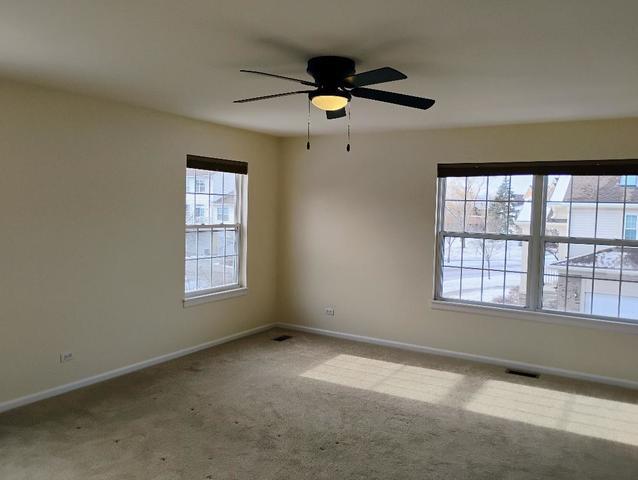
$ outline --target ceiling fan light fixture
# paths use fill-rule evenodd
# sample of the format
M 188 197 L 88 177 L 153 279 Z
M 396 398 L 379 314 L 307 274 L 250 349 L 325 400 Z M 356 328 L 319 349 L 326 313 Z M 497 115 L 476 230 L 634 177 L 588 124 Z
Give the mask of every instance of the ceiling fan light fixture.
M 336 89 L 332 90 L 320 89 L 310 95 L 310 99 L 313 105 L 318 108 L 325 111 L 335 111 L 343 109 L 348 103 L 350 99 L 350 95 L 346 92 Z
M 325 117 L 330 120 L 348 117 L 349 122 L 349 109 L 345 109 L 353 97 L 381 102 L 417 109 L 426 110 L 432 107 L 436 101 L 432 99 L 366 87 L 406 79 L 406 75 L 391 67 L 384 67 L 357 73 L 355 67 L 355 61 L 349 58 L 337 56 L 319 56 L 308 59 L 306 71 L 314 80 L 300 79 L 276 74 L 251 70 L 240 71 L 289 81 L 309 87 L 314 87 L 316 90 L 298 90 L 237 100 L 233 103 L 244 103 L 264 100 L 293 95 L 308 95 L 308 108 L 311 103 L 319 109 L 326 112 Z

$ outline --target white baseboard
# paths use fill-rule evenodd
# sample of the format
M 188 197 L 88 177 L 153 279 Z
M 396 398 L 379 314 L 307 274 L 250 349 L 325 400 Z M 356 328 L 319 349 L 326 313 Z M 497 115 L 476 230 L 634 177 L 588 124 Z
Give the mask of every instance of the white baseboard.
M 557 368 L 531 364 L 486 356 L 460 352 L 353 334 L 288 323 L 272 323 L 246 330 L 227 336 L 146 360 L 59 386 L 0 403 L 0 413 L 84 387 L 143 369 L 244 337 L 263 332 L 276 327 L 300 331 L 389 347 L 462 359 L 466 360 L 553 375 L 634 389 L 638 389 L 638 382 L 629 380 L 597 375 Z
M 538 365 L 481 355 L 460 352 L 389 340 L 317 328 L 303 325 L 284 323 L 275 323 L 277 327 L 322 335 L 366 343 L 413 351 L 461 359 L 494 365 L 569 378 L 594 382 L 638 390 L 638 382 L 636 381 L 598 375 L 552 367 Z
M 123 375 L 203 350 L 218 345 L 225 343 L 244 337 L 259 333 L 273 328 L 276 324 L 266 324 L 194 346 L 159 356 L 126 366 L 105 372 L 89 377 L 21 397 L 0 403 L 0 413 L 48 398 Z

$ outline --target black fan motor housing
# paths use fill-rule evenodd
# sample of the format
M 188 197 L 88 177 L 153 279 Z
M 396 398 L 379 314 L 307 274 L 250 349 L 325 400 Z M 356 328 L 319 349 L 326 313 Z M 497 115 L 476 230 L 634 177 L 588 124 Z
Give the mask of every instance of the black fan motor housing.
M 341 86 L 345 78 L 355 74 L 355 61 L 349 58 L 336 56 L 320 56 L 312 58 L 308 61 L 307 72 L 314 78 L 316 83 L 322 86 L 331 87 Z

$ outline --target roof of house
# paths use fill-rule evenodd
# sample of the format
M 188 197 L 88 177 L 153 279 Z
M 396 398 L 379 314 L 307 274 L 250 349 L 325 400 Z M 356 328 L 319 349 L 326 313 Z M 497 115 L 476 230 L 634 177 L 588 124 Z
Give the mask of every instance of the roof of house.
M 625 248 L 624 255 L 620 246 L 616 246 L 604 249 L 597 252 L 578 256 L 565 260 L 552 263 L 552 266 L 562 267 L 566 267 L 569 261 L 569 267 L 582 267 L 591 268 L 595 265 L 595 269 L 620 270 L 621 262 L 622 257 L 622 266 L 623 270 L 638 270 L 638 248 Z
M 603 202 L 623 202 L 625 198 L 625 187 L 621 185 L 620 176 L 564 176 L 557 176 L 550 180 L 548 187 L 549 194 L 548 196 L 551 201 L 555 201 L 594 202 L 598 201 Z M 626 202 L 638 202 L 638 188 L 630 186 L 626 188 Z

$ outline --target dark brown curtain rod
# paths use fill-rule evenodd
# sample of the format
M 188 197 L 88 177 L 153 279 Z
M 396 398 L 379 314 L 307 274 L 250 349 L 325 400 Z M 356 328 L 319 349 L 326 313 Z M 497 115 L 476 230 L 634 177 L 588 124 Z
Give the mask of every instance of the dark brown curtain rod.
M 608 160 L 562 161 L 514 162 L 471 163 L 437 164 L 437 177 L 453 177 L 499 175 L 522 175 L 526 174 L 547 175 L 615 175 L 638 174 L 638 159 L 612 159 Z
M 187 155 L 187 167 L 190 168 L 205 170 L 231 173 L 247 175 L 248 170 L 248 163 L 246 162 L 223 159 L 208 157 L 193 155 Z

